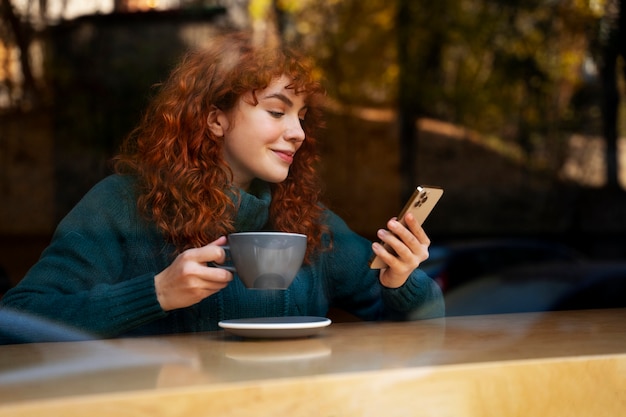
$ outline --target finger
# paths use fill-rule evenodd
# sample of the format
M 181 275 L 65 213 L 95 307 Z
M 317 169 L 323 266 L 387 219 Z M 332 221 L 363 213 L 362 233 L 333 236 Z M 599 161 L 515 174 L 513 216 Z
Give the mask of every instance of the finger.
M 390 253 L 382 244 L 376 242 L 372 244 L 372 249 L 375 254 L 386 264 L 388 268 L 394 268 L 399 261 L 395 255 Z
M 225 252 L 221 245 L 228 243 L 225 237 L 221 237 L 207 245 L 197 248 L 189 249 L 183 253 L 188 261 L 194 261 L 200 263 L 206 263 L 212 261 L 219 263 L 225 262 Z
M 388 277 L 380 280 L 386 287 L 399 287 L 406 279 L 406 278 L 414 268 L 411 263 L 408 263 L 404 260 L 394 253 L 390 253 L 384 246 L 379 243 L 373 243 L 372 248 L 375 254 L 388 266 L 381 271 L 381 277 Z M 402 277 L 397 285 L 392 284 L 392 281 L 396 281 L 394 277 Z
M 222 269 L 206 267 L 202 274 L 197 274 L 191 278 L 188 284 L 189 285 L 189 289 L 193 291 L 200 300 L 226 287 L 233 279 L 233 274 L 228 271 Z
M 226 269 L 220 267 L 206 266 L 207 271 L 200 276 L 201 279 L 208 282 L 213 281 L 222 283 L 226 283 L 230 282 L 233 278 L 233 273 Z
M 378 238 L 387 246 L 382 246 L 383 251 L 383 260 L 386 260 L 387 256 L 391 257 L 395 260 L 402 252 L 407 250 L 406 246 L 395 234 L 390 231 L 384 229 L 380 229 L 377 233 Z
M 413 267 L 417 267 L 421 261 L 425 260 L 428 256 L 428 243 L 421 242 L 415 234 L 410 230 L 399 222 L 390 219 L 388 225 L 396 240 L 388 239 L 389 244 L 395 251 L 399 260 Z M 417 225 L 413 218 L 408 220 L 421 230 L 421 226 Z M 425 233 L 421 233 L 422 237 L 428 241 L 428 239 Z
M 429 246 L 431 242 L 426 233 L 422 227 L 412 213 L 408 213 L 405 219 L 407 226 L 412 233 L 417 239 L 420 243 Z
M 209 244 L 210 245 L 216 245 L 221 246 L 227 244 L 227 237 L 225 236 L 220 236 L 220 237 Z
M 399 222 L 394 220 L 389 220 L 388 226 L 393 234 L 397 238 L 398 242 L 389 241 L 390 243 L 398 255 L 402 258 L 406 258 L 412 255 L 414 251 L 419 249 L 420 243 L 415 235 L 406 227 Z

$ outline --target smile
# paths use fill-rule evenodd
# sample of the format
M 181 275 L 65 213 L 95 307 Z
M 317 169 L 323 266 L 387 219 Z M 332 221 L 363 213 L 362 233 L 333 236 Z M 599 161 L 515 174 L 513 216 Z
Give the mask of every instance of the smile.
M 295 152 L 289 151 L 274 150 L 273 152 L 278 156 L 281 160 L 290 164 L 292 163 L 294 158 Z

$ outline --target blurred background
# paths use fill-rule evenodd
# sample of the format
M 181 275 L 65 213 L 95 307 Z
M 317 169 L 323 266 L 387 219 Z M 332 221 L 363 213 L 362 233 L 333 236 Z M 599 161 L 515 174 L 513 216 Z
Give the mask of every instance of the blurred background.
M 430 260 L 423 266 L 445 290 L 450 315 L 548 309 L 626 306 L 626 111 L 623 103 L 626 87 L 624 0 L 213 0 L 0 0 L 0 272 L 7 286 L 16 285 L 47 245 L 57 223 L 93 184 L 110 173 L 109 160 L 135 123 L 154 88 L 188 48 L 210 43 L 213 34 L 226 28 L 248 28 L 267 39 L 295 46 L 312 56 L 329 92 L 326 129 L 320 139 L 326 204 L 342 216 L 355 231 L 371 239 L 419 184 L 443 186 L 444 196 L 424 225 L 433 242 Z

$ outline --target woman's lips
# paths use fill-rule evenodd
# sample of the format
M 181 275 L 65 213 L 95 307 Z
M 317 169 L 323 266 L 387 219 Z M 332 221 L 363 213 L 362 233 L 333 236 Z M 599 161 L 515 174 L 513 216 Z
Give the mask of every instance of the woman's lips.
M 291 151 L 288 151 L 274 150 L 274 152 L 281 160 L 290 164 L 293 162 L 294 157 L 295 153 Z

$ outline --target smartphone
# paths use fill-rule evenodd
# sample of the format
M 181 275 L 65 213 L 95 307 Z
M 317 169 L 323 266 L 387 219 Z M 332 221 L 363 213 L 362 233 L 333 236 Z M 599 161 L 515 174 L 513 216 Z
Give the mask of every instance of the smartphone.
M 432 210 L 443 194 L 443 189 L 436 186 L 418 186 L 397 217 L 398 221 L 405 226 L 404 216 L 411 212 L 421 226 Z M 378 257 L 376 255 L 370 262 L 370 268 L 375 269 L 381 269 L 388 266 Z M 386 244 L 383 246 L 389 251 L 393 253 L 393 250 Z

